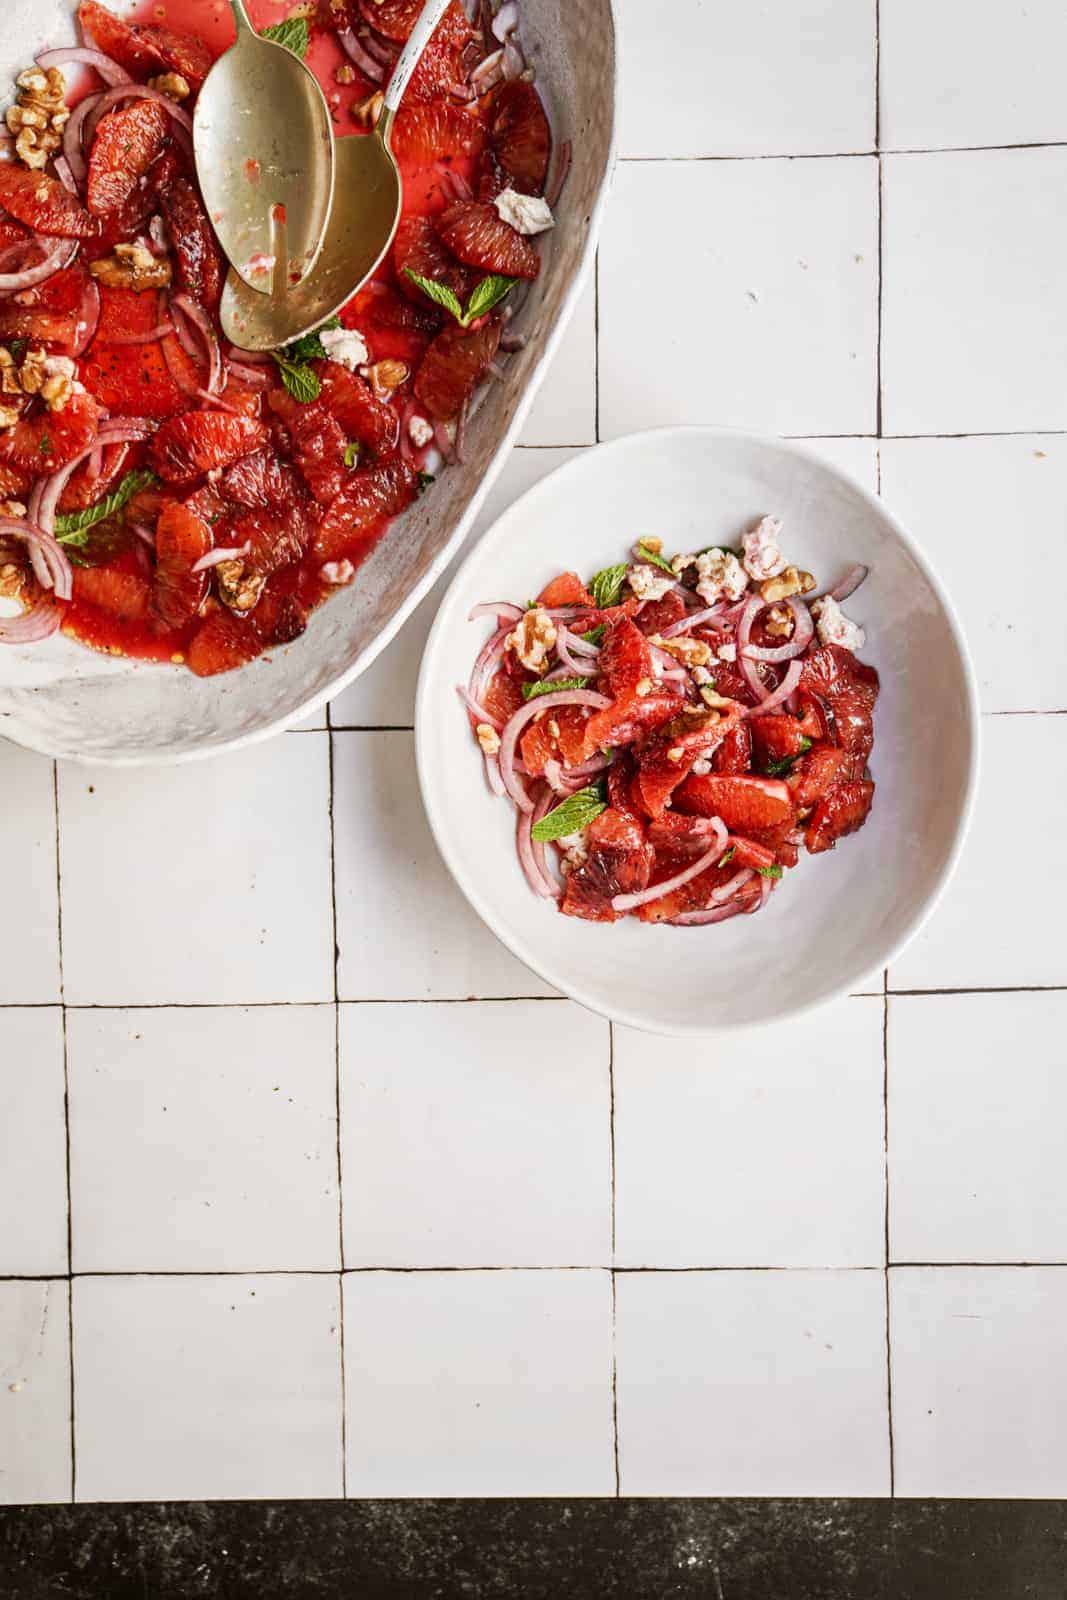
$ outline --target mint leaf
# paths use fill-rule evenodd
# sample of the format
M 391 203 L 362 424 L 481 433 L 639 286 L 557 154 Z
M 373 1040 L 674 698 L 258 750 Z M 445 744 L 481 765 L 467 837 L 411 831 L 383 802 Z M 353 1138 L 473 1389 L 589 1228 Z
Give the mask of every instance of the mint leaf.
M 606 624 L 602 624 L 582 634 L 581 637 L 585 642 L 596 645 L 601 645 L 607 631 Z
M 80 511 L 56 515 L 55 536 L 59 542 L 78 548 L 85 546 L 87 532 L 96 525 L 119 512 L 140 491 L 153 485 L 158 481 L 154 473 L 145 469 L 135 469 L 125 474 L 114 491 L 93 505 Z
M 660 554 L 649 549 L 643 542 L 639 542 L 636 548 L 638 559 L 653 565 L 674 576 L 673 570 L 669 562 Z
M 761 877 L 772 879 L 780 879 L 783 875 L 784 868 L 779 864 L 775 864 L 769 867 L 758 867 L 756 870 Z
M 311 367 L 304 362 L 291 360 L 282 352 L 274 351 L 273 356 L 279 368 L 283 384 L 288 393 L 300 403 L 308 404 L 318 399 L 321 392 L 321 384 L 317 375 Z
M 729 863 L 736 855 L 736 846 L 731 846 L 719 859 L 715 866 L 721 867 Z
M 522 684 L 522 691 L 523 699 L 528 701 L 543 695 L 558 692 L 586 688 L 591 680 L 587 677 L 569 677 L 547 681 L 540 681 Z
M 621 594 L 628 568 L 625 563 L 603 569 L 594 576 L 590 584 L 590 590 L 598 609 L 605 609 L 617 603 Z
M 598 787 L 587 787 L 568 797 L 533 826 L 532 838 L 539 843 L 546 843 L 583 829 L 606 809 L 606 804 Z
M 352 441 L 346 446 L 343 458 L 345 466 L 350 469 L 355 468 L 358 464 L 361 447 L 358 441 Z
M 503 300 L 514 286 L 516 279 L 496 274 L 490 274 L 474 287 L 460 321 L 466 326 L 486 313 Z
M 452 289 L 445 285 L 424 277 L 410 268 L 404 267 L 405 273 L 427 297 L 448 311 L 462 324 L 464 314 L 460 301 Z
M 308 21 L 303 17 L 288 19 L 261 29 L 261 37 L 285 47 L 302 60 L 306 58 L 310 41 L 310 33 Z

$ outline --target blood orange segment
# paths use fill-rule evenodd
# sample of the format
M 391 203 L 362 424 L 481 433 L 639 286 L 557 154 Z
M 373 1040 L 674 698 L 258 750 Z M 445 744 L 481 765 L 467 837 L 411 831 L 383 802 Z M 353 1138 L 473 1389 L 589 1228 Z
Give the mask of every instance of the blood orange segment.
M 637 625 L 642 632 L 648 636 L 662 632 L 682 618 L 687 612 L 686 604 L 676 587 L 660 598 L 647 603 L 642 610 L 637 620 Z
M 105 567 L 91 568 L 75 567 L 73 579 L 73 597 L 75 602 L 93 605 L 118 621 L 129 623 L 142 621 L 148 616 L 151 593 L 149 584 L 145 579 L 127 571 L 109 569 Z
M 548 608 L 560 608 L 575 605 L 595 606 L 595 602 L 576 572 L 565 572 L 554 579 L 543 589 L 538 597 L 538 604 Z
M 387 454 L 396 448 L 399 432 L 399 420 L 396 408 L 376 398 L 364 379 L 334 361 L 320 361 L 315 368 L 320 381 L 322 402 L 334 417 L 346 436 L 365 445 L 376 454 Z
M 769 714 L 762 716 L 755 716 L 749 719 L 752 735 L 757 766 L 764 768 L 771 764 L 799 756 L 811 743 L 810 737 L 804 732 L 802 723 L 796 718 L 788 714 Z
M 588 857 L 582 865 L 568 873 L 561 909 L 565 914 L 593 921 L 614 922 L 620 914 L 612 908 L 611 901 L 615 895 L 639 892 L 647 887 L 654 862 L 654 851 L 645 838 L 642 823 L 609 807 L 592 822 L 587 831 Z
M 650 816 L 657 817 L 661 815 L 681 782 L 687 777 L 696 760 L 709 757 L 742 716 L 740 707 L 725 716 L 706 708 L 686 707 L 639 746 L 635 752 L 639 770 L 638 781 L 641 798 Z
M 178 629 L 193 619 L 207 594 L 209 579 L 206 571 L 193 572 L 194 564 L 213 548 L 212 529 L 186 505 L 172 501 L 165 506 L 158 519 L 156 530 L 156 567 L 152 604 L 155 614 L 167 628 Z
M 614 701 L 610 706 L 594 713 L 586 727 L 586 754 L 591 757 L 600 751 L 631 743 L 654 729 L 677 712 L 682 704 L 681 695 L 662 689 L 643 697 L 627 692 Z
M 13 467 L 5 464 L 0 464 L 0 498 L 7 499 L 21 500 L 30 489 L 32 480 L 29 473 L 20 471 Z
M 313 546 L 316 555 L 327 561 L 350 554 L 353 548 L 385 518 L 394 516 L 410 504 L 416 493 L 418 481 L 414 472 L 402 459 L 397 458 L 386 463 L 352 473 L 345 488 L 325 513 L 314 537 Z
M 810 854 L 821 853 L 833 847 L 838 839 L 856 831 L 863 826 L 871 808 L 875 787 L 873 782 L 861 779 L 839 783 L 816 807 L 805 833 L 806 846 Z
M 477 201 L 459 201 L 442 214 L 436 226 L 443 244 L 460 260 L 485 272 L 526 280 L 535 280 L 540 270 L 540 257 L 531 242 L 500 217 L 493 206 Z
M 431 220 L 424 216 L 411 216 L 402 219 L 398 227 L 393 249 L 394 269 L 400 289 L 418 304 L 427 307 L 435 305 L 408 273 L 413 272 L 419 277 L 449 287 L 462 302 L 466 300 L 476 280 L 476 275 L 466 266 L 455 259 L 441 241 Z
M 853 653 L 838 645 L 828 645 L 810 654 L 805 660 L 800 686 L 805 692 L 816 697 L 831 713 L 834 741 L 852 756 L 854 772 L 862 773 L 873 746 L 873 710 L 879 691 L 878 673 L 874 669 L 859 661 Z
M 13 427 L 0 432 L 0 461 L 35 477 L 54 472 L 67 463 L 96 438 L 100 409 L 90 395 L 75 395 L 62 412 L 40 414 L 20 421 Z
M 0 163 L 0 205 L 19 221 L 37 232 L 51 236 L 90 240 L 99 230 L 100 224 L 57 179 L 44 172 L 34 171 L 12 162 Z
M 81 381 L 106 409 L 116 414 L 155 418 L 173 417 L 188 409 L 189 399 L 174 381 L 159 342 L 140 344 L 112 343 L 114 337 L 149 332 L 160 323 L 159 298 L 153 290 L 141 293 L 104 286 L 100 289 L 101 309 L 99 329 L 87 355 L 81 360 Z M 200 373 L 174 338 L 169 343 L 170 356 L 177 369 L 187 373 L 190 382 L 200 382 Z
M 795 762 L 787 778 L 788 785 L 798 809 L 807 809 L 823 799 L 837 783 L 851 774 L 852 758 L 847 751 L 831 745 L 817 745 Z
M 454 323 L 445 327 L 429 346 L 415 379 L 415 394 L 432 418 L 439 421 L 449 421 L 455 418 L 484 375 L 498 348 L 501 331 L 499 323 L 489 320 L 482 327 L 465 330 Z
M 752 754 L 752 737 L 747 721 L 739 721 L 726 735 L 711 757 L 714 772 L 726 774 L 745 774 L 750 770 Z
M 227 610 L 216 611 L 202 623 L 186 650 L 186 660 L 190 669 L 198 676 L 211 676 L 233 670 L 253 660 L 261 651 L 263 642 L 249 620 L 237 618 Z
M 585 759 L 585 726 L 587 714 L 584 708 L 577 706 L 562 706 L 534 721 L 525 732 L 520 741 L 521 761 L 533 777 L 543 776 L 546 760 L 557 760 L 565 768 L 580 765 Z
M 186 176 L 180 175 L 162 192 L 160 202 L 173 246 L 177 280 L 180 287 L 203 306 L 214 310 L 220 298 L 223 280 L 222 259 L 209 221 L 193 184 Z
M 422 305 L 380 283 L 373 293 L 363 296 L 340 313 L 344 326 L 359 329 L 366 340 L 372 360 L 391 359 L 401 360 L 413 367 L 419 364 L 432 337 L 441 328 L 442 318 L 437 309 Z M 415 285 L 408 281 L 417 294 Z
M 486 710 L 501 723 L 505 723 L 524 703 L 521 680 L 504 671 L 498 671 L 490 681 L 482 702 Z
M 270 408 L 281 420 L 287 429 L 295 462 L 314 498 L 324 506 L 329 506 L 342 491 L 350 470 L 345 466 L 344 457 L 347 441 L 341 428 L 324 403 L 301 404 L 282 389 L 275 389 L 267 396 Z
M 787 785 L 779 780 L 750 776 L 712 774 L 700 776 L 690 775 L 675 793 L 674 802 L 676 809 L 686 814 L 719 816 L 730 831 L 748 834 L 754 829 L 774 828 L 791 822 L 794 814 L 791 794 Z
M 543 195 L 551 153 L 551 133 L 547 117 L 536 89 L 522 78 L 501 85 L 493 101 L 488 127 L 489 144 L 496 161 L 508 180 L 509 186 L 523 194 Z
M 397 161 L 405 167 L 425 167 L 445 157 L 476 155 L 482 148 L 485 136 L 482 124 L 464 110 L 450 103 L 437 103 L 406 106 L 398 113 L 392 138 L 392 145 Z
M 356 8 L 363 21 L 388 38 L 398 41 L 406 41 L 422 8 L 422 0 L 356 0 Z M 458 0 L 453 0 L 436 29 L 434 37 L 451 47 L 463 46 L 471 36 L 470 26 Z
M 61 512 L 70 512 L 84 509 L 95 504 L 107 495 L 123 474 L 130 456 L 130 445 L 125 443 L 107 447 L 102 453 L 100 470 L 94 474 L 91 461 L 87 461 L 76 469 L 64 488 L 59 500 L 57 509 Z
M 89 160 L 87 184 L 87 203 L 89 211 L 97 217 L 105 217 L 119 210 L 133 195 L 146 172 L 161 154 L 169 137 L 169 118 L 160 105 L 152 100 L 140 100 L 127 107 L 110 112 L 101 119 L 96 131 Z
M 598 661 L 598 669 L 605 685 L 605 692 L 615 697 L 635 690 L 640 683 L 653 681 L 652 655 L 648 642 L 632 620 L 625 617 L 611 626 L 603 643 Z
M 283 464 L 271 448 L 264 448 L 242 458 L 224 472 L 219 486 L 226 498 L 235 504 L 246 508 L 295 507 L 303 500 L 303 493 L 291 468 Z
M 69 346 L 74 339 L 77 325 L 74 317 L 46 310 L 0 303 L 0 339 L 26 338 L 46 343 Z
M 194 91 L 199 89 L 211 65 L 211 54 L 197 38 L 177 34 L 166 28 L 125 23 L 96 0 L 84 0 L 77 11 L 82 30 L 91 35 L 101 50 L 110 55 L 135 77 L 141 78 L 170 69 L 179 72 L 186 77 Z
M 191 482 L 207 472 L 224 467 L 262 445 L 267 437 L 267 429 L 262 423 L 243 417 L 233 417 L 221 412 L 186 413 L 163 423 L 152 442 L 150 454 L 153 467 L 165 481 L 178 483 Z

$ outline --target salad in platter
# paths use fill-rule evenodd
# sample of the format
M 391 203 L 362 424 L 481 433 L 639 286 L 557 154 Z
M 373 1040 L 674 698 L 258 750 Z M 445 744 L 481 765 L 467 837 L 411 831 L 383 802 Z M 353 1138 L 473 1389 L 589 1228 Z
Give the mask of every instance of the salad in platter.
M 461 696 L 493 792 L 515 806 L 517 853 L 530 888 L 567 915 L 609 923 L 632 914 L 645 922 L 683 926 L 705 925 L 760 911 L 804 851 L 819 856 L 865 825 L 876 793 L 870 769 L 879 674 L 858 657 L 866 635 L 840 608 L 868 574 L 856 565 L 827 591 L 782 552 L 782 522 L 764 515 L 732 546 L 667 555 L 658 537 L 639 541 L 628 560 L 598 571 L 587 584 L 574 572 L 561 573 L 525 606 L 502 602 L 480 603 L 470 615 L 494 623 Z
M 102 652 L 188 667 L 199 676 L 226 672 L 300 636 L 318 604 L 348 584 L 389 525 L 463 449 L 466 423 L 481 387 L 524 342 L 509 321 L 541 264 L 536 238 L 549 230 L 571 155 L 565 143 L 554 154 L 549 123 L 520 45 L 516 0 L 453 0 L 410 81 L 391 136 L 403 177 L 404 210 L 389 258 L 335 320 L 286 349 L 264 357 L 225 344 L 216 317 L 225 268 L 195 177 L 190 117 L 212 60 L 226 45 L 227 8 L 185 0 L 192 26 L 181 25 L 180 0 L 146 9 L 144 21 L 121 19 L 95 0 L 78 8 L 83 45 L 42 51 L 16 78 L 0 145 L 0 644 L 27 645 L 59 631 Z M 324 87 L 339 137 L 365 134 L 381 115 L 384 85 L 421 10 L 420 0 L 307 0 L 263 32 L 308 60 Z

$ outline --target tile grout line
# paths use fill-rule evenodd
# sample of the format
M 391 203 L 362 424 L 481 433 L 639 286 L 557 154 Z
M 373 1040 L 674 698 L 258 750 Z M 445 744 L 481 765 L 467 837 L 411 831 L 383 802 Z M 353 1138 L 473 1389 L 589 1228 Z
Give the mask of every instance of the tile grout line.
M 878 145 L 872 148 L 830 151 L 715 153 L 696 155 L 659 155 L 645 156 L 625 155 L 617 157 L 619 165 L 686 165 L 775 161 L 781 162 L 810 161 L 829 161 L 845 159 L 868 159 L 881 155 L 898 156 L 994 153 L 998 152 L 1058 149 L 1067 147 L 1067 141 L 1048 140 L 984 145 L 935 146 L 900 146 L 883 149 Z
M 616 1250 L 616 1166 L 615 1111 L 615 1023 L 608 1020 L 609 1129 L 610 1244 L 611 1270 L 610 1274 L 611 1294 L 611 1386 L 613 1453 L 615 1496 L 619 1498 L 621 1491 L 619 1461 L 618 1406 L 617 1385 L 617 1290 L 615 1270 Z
M 341 1274 L 336 1267 L 251 1268 L 125 1269 L 89 1269 L 73 1273 L 0 1273 L 0 1283 L 74 1283 L 87 1279 L 274 1278 L 278 1277 L 331 1278 L 369 1274 L 400 1275 L 516 1273 L 607 1273 L 610 1277 L 771 1273 L 788 1274 L 884 1274 L 902 1269 L 938 1271 L 955 1270 L 1067 1270 L 1067 1259 L 1016 1259 L 990 1258 L 965 1260 L 947 1259 L 931 1261 L 895 1259 L 886 1264 L 808 1263 L 797 1265 L 739 1263 L 726 1265 L 709 1263 L 683 1266 L 642 1265 L 613 1267 L 602 1262 L 569 1263 L 548 1265 L 445 1264 L 419 1267 L 384 1264 L 348 1265 Z
M 62 881 L 60 845 L 60 813 L 58 783 L 58 762 L 53 759 L 53 794 L 56 864 L 57 920 L 57 964 L 58 968 L 64 1092 L 65 1172 L 67 1211 L 67 1262 L 68 1310 L 67 1323 L 68 1345 L 68 1386 L 70 1453 L 70 1501 L 75 1503 L 76 1475 L 73 1292 L 72 1219 L 70 1101 L 69 1059 L 63 947 Z
M 890 1238 L 889 1103 L 889 993 L 887 984 L 883 1004 L 882 1050 L 883 1054 L 883 1193 L 884 1215 L 884 1304 L 885 1326 L 887 1419 L 889 1463 L 889 1495 L 895 1498 L 895 1443 L 894 1439 L 891 1340 L 890 1287 Z
M 328 809 L 333 947 L 333 992 L 335 1075 L 335 1131 L 338 1204 L 337 1209 L 339 1271 L 337 1277 L 341 1415 L 340 1421 L 341 1473 L 341 1496 L 347 1499 L 347 1406 L 345 1364 L 344 1294 L 343 1280 L 344 1266 L 343 1199 L 341 1132 L 341 1078 L 339 972 L 339 932 L 337 903 L 334 801 L 335 797 L 335 776 L 334 743 L 331 709 L 328 703 L 326 709 L 328 748 Z

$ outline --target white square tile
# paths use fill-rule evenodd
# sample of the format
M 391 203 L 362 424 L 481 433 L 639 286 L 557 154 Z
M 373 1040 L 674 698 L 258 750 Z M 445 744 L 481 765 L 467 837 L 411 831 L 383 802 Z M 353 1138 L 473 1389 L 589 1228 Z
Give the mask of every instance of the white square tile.
M 545 375 L 520 435 L 520 446 L 571 446 L 592 444 L 596 438 L 596 304 L 594 274 L 590 272 L 585 288 L 576 304 L 560 345 Z
M 601 1271 L 551 1272 L 498 1271 L 449 1273 L 357 1273 L 344 1276 L 348 1494 L 357 1497 L 485 1496 L 489 1497 L 611 1495 L 614 1489 L 611 1371 L 611 1275 Z
M 990 583 L 992 554 L 1002 546 L 1006 530 L 1019 530 L 1024 539 L 1026 574 L 1041 574 L 1057 569 L 1067 537 L 1067 439 L 1044 435 L 1014 437 L 888 440 L 881 445 L 883 493 L 890 507 L 921 542 L 957 605 L 975 661 L 985 711 L 1064 709 L 1067 705 L 1067 632 L 1047 625 L 1047 594 L 1040 582 Z
M 1067 12 L 1058 0 L 1026 0 L 1025 5 L 969 4 L 964 0 L 880 0 L 881 111 L 883 148 L 922 148 L 1062 142 L 1067 136 L 1061 64 L 1067 51 Z
M 879 442 L 876 438 L 842 437 L 798 440 L 832 466 L 854 478 L 865 488 L 874 494 L 878 488 L 878 458 Z
M 1060 263 L 1067 248 L 1067 212 L 1048 201 L 1067 184 L 1067 148 L 1037 149 L 891 156 L 884 160 L 882 367 L 886 434 L 952 434 L 1067 428 L 1067 302 L 1062 293 Z
M 62 1018 L 59 1009 L 0 1009 L 0 1123 L 4 1153 L 0 1165 L 0 1274 L 37 1275 L 68 1272 L 65 1092 Z
M 890 1309 L 896 1494 L 905 1496 L 1062 1499 L 1067 1493 L 1067 1434 L 1063 1426 L 1067 1389 L 1063 1352 L 1063 1330 L 1067 1315 L 1067 1268 L 938 1267 L 890 1270 Z
M 1062 1130 L 1067 1120 L 1067 1081 L 1063 1073 L 1067 992 L 892 998 L 889 1020 L 890 1259 L 915 1262 L 962 1261 L 1062 1261 L 1067 1259 L 1067 1168 L 1064 1164 Z
M 884 1263 L 883 1006 L 880 999 L 850 999 L 792 1022 L 753 1030 L 719 1041 L 694 1041 L 681 1053 L 670 1042 L 623 1028 L 615 1030 L 616 1261 L 623 1266 L 872 1266 Z
M 417 679 L 425 643 L 446 589 L 468 550 L 514 500 L 552 471 L 581 452 L 574 449 L 537 449 L 520 447 L 511 451 L 494 483 L 464 545 L 447 570 L 376 662 L 330 704 L 331 721 L 334 729 L 349 727 L 413 727 Z
M 67 1281 L 0 1281 L 0 1504 L 23 1504 L 70 1500 L 71 1487 L 70 1374 Z
M 441 861 L 426 821 L 417 784 L 412 734 L 405 732 L 383 733 L 334 733 L 334 813 L 340 995 L 342 999 L 455 999 L 550 995 L 553 991 L 505 950 L 470 908 Z
M 625 157 L 810 154 L 872 150 L 875 122 L 875 0 L 823 0 L 816 6 L 798 5 L 792 0 L 758 0 L 755 4 L 727 7 L 706 4 L 703 0 L 676 0 L 667 12 L 642 0 L 623 0 L 619 12 L 622 107 L 621 153 Z
M 43 1004 L 58 1001 L 60 994 L 56 844 L 53 761 L 0 739 L 0 791 L 2 798 L 5 903 L 18 911 L 16 916 L 8 915 L 0 932 L 0 1004 Z
M 281 738 L 208 762 L 161 769 L 95 769 L 59 764 L 66 998 L 72 1004 L 224 1003 L 328 1000 L 333 997 L 333 937 L 330 882 L 329 757 L 327 736 L 303 735 Z
M 74 1271 L 241 1271 L 339 1268 L 335 1025 L 333 1007 L 283 1007 L 71 1011 L 68 1016 Z
M 890 990 L 1064 985 L 1067 969 L 1060 904 L 1050 887 L 1067 881 L 1067 833 L 1063 826 L 1063 795 L 1067 790 L 1067 717 L 1004 716 L 982 718 L 982 776 L 972 825 L 955 877 L 927 925 L 889 969 Z M 1020 775 L 1036 768 L 1042 781 L 1027 785 L 1023 824 L 1026 840 L 1039 842 L 1037 865 L 1028 865 L 1007 840 L 1004 823 L 1019 812 Z
M 341 1019 L 341 1090 L 345 1260 L 347 1266 L 531 1266 L 608 1265 L 611 1251 L 609 1024 L 577 1006 L 557 1000 L 506 1003 L 345 1007 Z
M 625 1495 L 871 1496 L 889 1493 L 889 1470 L 884 1291 L 882 1272 L 728 1272 L 618 1274 L 616 1281 L 617 1393 L 621 1492 Z
M 337 1276 L 81 1277 L 74 1284 L 77 1499 L 83 1501 L 336 1497 L 342 1490 L 340 1311 Z
M 863 159 L 639 163 L 620 166 L 600 248 L 600 420 L 604 438 L 656 425 L 703 421 L 794 434 L 873 433 L 876 413 L 877 267 L 877 161 Z M 668 312 L 680 276 L 699 293 L 683 314 Z

